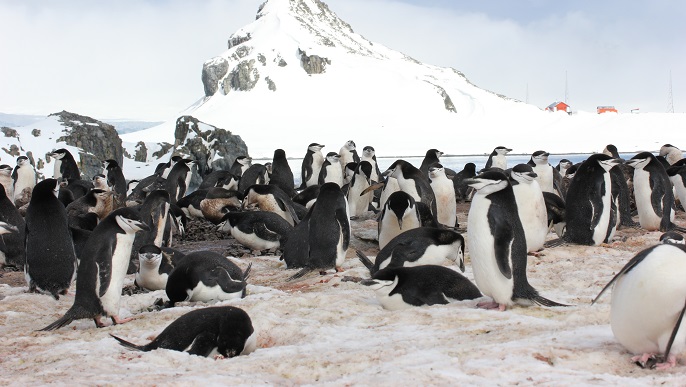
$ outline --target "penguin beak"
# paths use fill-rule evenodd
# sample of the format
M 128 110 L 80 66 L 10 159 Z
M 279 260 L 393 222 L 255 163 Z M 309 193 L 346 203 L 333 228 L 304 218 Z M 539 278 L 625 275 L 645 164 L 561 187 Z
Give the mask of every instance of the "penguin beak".
M 143 222 L 137 221 L 134 223 L 140 230 L 141 231 L 149 231 L 151 230 L 149 226 L 145 223 Z

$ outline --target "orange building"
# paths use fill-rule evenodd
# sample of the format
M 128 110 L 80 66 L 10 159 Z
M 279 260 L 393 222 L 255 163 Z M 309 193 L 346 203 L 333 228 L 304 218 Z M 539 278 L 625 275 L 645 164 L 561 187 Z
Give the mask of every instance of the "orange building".
M 564 102 L 554 102 L 545 108 L 546 111 L 550 111 L 554 112 L 558 111 L 562 111 L 566 112 L 571 115 L 572 114 L 571 107 L 567 104 Z
M 617 109 L 613 106 L 597 106 L 597 112 L 598 114 L 610 112 L 618 113 Z

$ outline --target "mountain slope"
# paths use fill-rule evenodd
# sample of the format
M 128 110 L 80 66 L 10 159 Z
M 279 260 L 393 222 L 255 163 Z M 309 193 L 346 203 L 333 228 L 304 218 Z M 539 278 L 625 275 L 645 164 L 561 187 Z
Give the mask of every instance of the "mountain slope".
M 283 148 L 289 157 L 303 156 L 309 143 L 316 142 L 327 145 L 324 151 L 337 151 L 348 140 L 355 140 L 358 146 L 372 145 L 382 155 L 418 155 L 430 148 L 439 148 L 446 153 L 461 154 L 490 152 L 496 145 L 506 145 L 522 153 L 543 149 L 555 152 L 589 152 L 600 150 L 608 143 L 614 143 L 623 150 L 660 148 L 642 143 L 659 135 L 655 131 L 645 132 L 646 118 L 649 126 L 664 128 L 667 138 L 656 141 L 678 143 L 674 131 L 686 122 L 684 115 L 625 117 L 610 115 L 581 114 L 571 117 L 563 113 L 551 113 L 479 88 L 472 84 L 457 70 L 423 64 L 401 53 L 365 39 L 339 18 L 322 2 L 315 0 L 269 0 L 259 8 L 256 20 L 235 32 L 229 39 L 228 50 L 204 63 L 202 77 L 205 96 L 183 113 L 240 135 L 246 143 L 252 157 L 272 157 L 274 149 Z M 173 123 L 169 122 L 132 135 L 146 141 L 169 141 L 173 135 Z M 630 137 L 617 135 L 629 131 Z

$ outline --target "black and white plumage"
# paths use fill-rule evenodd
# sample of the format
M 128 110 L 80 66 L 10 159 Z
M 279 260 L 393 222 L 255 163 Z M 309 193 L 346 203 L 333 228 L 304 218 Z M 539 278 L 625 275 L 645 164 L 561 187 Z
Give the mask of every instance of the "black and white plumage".
M 379 215 L 378 222 L 378 236 L 379 248 L 382 249 L 393 239 L 400 234 L 406 231 L 417 228 L 422 226 L 421 216 L 416 202 L 412 196 L 406 192 L 402 191 L 396 191 L 390 195 Z
M 643 367 L 669 368 L 676 365 L 676 355 L 682 353 L 686 347 L 686 321 L 683 317 L 686 310 L 686 281 L 683 280 L 686 275 L 686 246 L 673 244 L 660 244 L 643 250 L 634 257 L 614 276 L 593 301 L 594 302 L 613 284 L 610 317 L 610 323 L 614 336 L 624 347 L 637 356 L 632 359 Z
M 499 168 L 503 170 L 507 170 L 507 160 L 506 155 L 513 150 L 503 146 L 496 146 L 490 154 L 488 159 L 485 165 L 484 170 L 492 168 Z
M 457 205 L 455 191 L 453 182 L 446 176 L 446 172 L 443 166 L 439 163 L 434 163 L 429 167 L 428 174 L 430 185 L 435 195 L 437 208 L 436 219 L 440 224 L 449 227 L 458 227 L 457 216 Z
M 275 149 L 272 161 L 272 172 L 270 177 L 269 184 L 278 186 L 280 188 L 291 198 L 296 195 L 294 179 L 294 175 L 286 157 L 286 152 L 282 149 Z
M 3 228 L 10 231 L 14 226 L 14 232 L 6 232 L 1 236 L 0 259 L 0 268 L 5 265 L 9 265 L 21 268 L 25 265 L 26 258 L 25 241 L 26 224 L 24 218 L 16 207 L 5 193 L 4 187 L 0 184 L 0 221 L 8 225 Z
M 527 252 L 536 252 L 542 249 L 549 229 L 548 216 L 546 209 L 546 203 L 540 186 L 537 179 L 537 175 L 529 164 L 518 164 L 511 169 L 510 174 L 510 180 L 516 200 L 519 217 L 525 232 L 527 248 Z
M 423 175 L 421 171 L 405 160 L 396 160 L 384 173 L 384 175 L 395 178 L 401 190 L 406 192 L 412 196 L 416 201 L 424 203 L 430 208 L 431 212 L 435 217 L 437 213 L 436 199 L 427 176 Z
M 243 212 L 232 212 L 226 213 L 219 224 L 219 229 L 226 232 L 230 233 L 238 242 L 252 250 L 259 250 L 276 249 L 283 246 L 293 228 L 287 221 L 277 214 L 269 211 L 247 211 Z
M 230 190 L 237 190 L 239 178 L 232 174 L 228 171 L 224 170 L 218 170 L 210 173 L 204 176 L 203 179 L 198 188 L 198 190 L 207 190 L 214 187 L 221 187 Z
M 50 153 L 50 156 L 54 158 L 54 167 L 53 178 L 59 180 L 63 178 L 67 180 L 80 179 L 81 175 L 78 165 L 72 154 L 67 149 L 61 148 Z
M 443 264 L 446 259 L 456 263 L 464 272 L 464 254 L 465 244 L 462 235 L 452 230 L 440 228 L 426 227 L 421 227 L 403 232 L 394 238 L 380 250 L 373 264 L 359 249 L 357 252 L 358 258 L 369 270 L 372 276 L 381 269 L 392 267 L 406 267 L 433 264 Z
M 318 184 L 321 185 L 330 182 L 336 183 L 339 187 L 343 187 L 343 182 L 344 178 L 343 173 L 343 169 L 340 162 L 340 155 L 335 152 L 328 152 L 326 157 L 321 167 L 318 180 Z
M 254 351 L 257 347 L 255 331 L 250 318 L 246 312 L 239 308 L 231 306 L 219 306 L 193 310 L 176 319 L 163 330 L 156 338 L 146 345 L 136 345 L 114 335 L 110 335 L 126 348 L 143 351 L 149 351 L 157 349 L 168 349 L 178 351 L 186 351 L 190 354 L 207 357 L 211 356 L 214 352 L 226 358 L 242 355 L 246 355 Z
M 130 256 L 130 262 L 127 270 L 127 274 L 134 274 L 137 270 L 138 253 L 140 248 L 145 245 L 152 244 L 160 247 L 165 245 L 165 233 L 169 220 L 170 198 L 169 193 L 164 190 L 157 190 L 150 193 L 145 199 L 142 205 L 138 207 L 138 211 L 141 221 L 148 226 L 136 234 Z
M 126 180 L 121 167 L 117 161 L 112 159 L 107 160 L 103 161 L 103 173 L 106 177 L 108 186 L 116 193 L 117 197 L 122 199 L 126 198 L 127 192 L 127 187 Z
M 432 165 L 440 163 L 440 157 L 445 153 L 435 149 L 430 149 L 426 151 L 426 152 L 421 164 L 420 165 L 419 169 L 425 177 L 429 175 L 429 169 Z
M 377 183 L 381 181 L 381 172 L 378 166 L 374 147 L 370 146 L 366 146 L 363 148 L 363 152 L 360 158 L 360 161 L 368 161 L 372 166 L 371 181 Z
M 354 141 L 349 140 L 341 147 L 338 153 L 340 157 L 339 162 L 344 169 L 346 165 L 350 163 L 358 163 L 361 161 L 356 149 L 356 145 Z
M 371 279 L 364 280 L 360 283 L 367 286 L 375 291 L 377 298 L 383 307 L 388 310 L 400 310 L 415 306 L 442 304 L 447 304 L 452 300 L 458 301 L 479 298 L 481 294 L 477 287 L 463 275 L 449 268 L 436 265 L 423 265 L 414 267 L 396 267 L 383 269 L 375 273 Z
M 608 242 L 615 234 L 619 220 L 618 215 L 618 193 L 613 191 L 612 177 L 609 171 L 621 161 L 604 154 L 594 154 L 581 164 L 577 169 L 567 191 L 565 208 L 566 224 L 565 240 L 573 243 L 587 245 L 597 245 Z
M 284 247 L 281 259 L 285 261 L 288 268 L 298 268 L 303 269 L 291 278 L 298 278 L 312 270 L 320 269 L 325 270 L 333 268 L 338 269 L 343 263 L 350 240 L 350 226 L 348 209 L 346 200 L 338 185 L 334 183 L 326 183 L 320 187 L 320 192 L 318 198 L 305 217 L 294 229 L 290 234 Z
M 526 237 L 517 212 L 517 205 L 513 190 L 505 174 L 494 170 L 483 172 L 468 182 L 476 191 L 469 210 L 468 221 L 469 234 L 467 240 L 476 284 L 484 295 L 493 298 L 494 302 L 479 304 L 479 307 L 505 309 L 513 304 L 529 305 L 533 303 L 546 306 L 563 306 L 542 296 L 529 284 L 526 273 L 527 259 Z
M 26 211 L 26 233 L 25 237 L 26 253 L 25 277 L 31 291 L 40 290 L 50 293 L 56 299 L 67 292 L 75 276 L 77 263 L 65 206 L 56 198 L 59 187 L 58 181 L 54 179 L 47 179 L 36 184 L 31 200 Z
M 553 193 L 543 192 L 543 196 L 545 204 L 548 227 L 553 229 L 558 237 L 559 238 L 563 238 L 566 230 L 566 206 L 564 200 L 559 196 Z
M 683 159 L 683 152 L 677 147 L 673 145 L 669 144 L 665 144 L 660 148 L 659 155 L 660 156 L 664 157 L 669 164 L 673 165 L 680 160 Z
M 96 326 L 100 327 L 104 325 L 99 319 L 103 316 L 110 317 L 115 324 L 126 322 L 129 319 L 119 319 L 119 305 L 124 281 L 136 232 L 148 229 L 147 225 L 141 221 L 141 217 L 136 210 L 129 208 L 119 208 L 106 217 L 93 231 L 85 248 L 78 266 L 78 278 L 74 303 L 63 317 L 42 329 L 44 331 L 54 330 L 67 325 L 74 320 L 90 318 L 94 319 Z
M 4 187 L 5 193 L 12 203 L 14 203 L 14 193 L 13 188 L 14 184 L 12 176 L 13 170 L 12 166 L 3 163 L 0 167 L 0 184 Z
M 252 158 L 248 156 L 238 156 L 234 161 L 229 171 L 232 174 L 240 178 L 243 174 L 252 164 Z
M 25 204 L 30 198 L 31 193 L 37 182 L 35 170 L 28 157 L 24 156 L 19 156 L 16 160 L 16 166 L 12 172 L 13 186 L 12 190 L 14 194 L 13 201 L 18 208 Z
M 664 232 L 674 229 L 675 225 L 672 223 L 675 215 L 674 210 L 674 194 L 668 173 L 652 153 L 648 152 L 641 152 L 627 161 L 628 165 L 634 168 L 634 176 L 633 183 L 636 206 L 641 227 L 647 230 L 659 230 Z
M 537 176 L 536 178 L 542 191 L 545 192 L 560 193 L 555 183 L 561 181 L 561 176 L 558 170 L 550 165 L 548 161 L 550 153 L 540 150 L 532 154 L 528 163 L 526 164 L 530 165 Z
M 371 176 L 373 168 L 371 164 L 367 161 L 362 161 L 357 163 L 353 176 L 348 186 L 348 190 L 346 195 L 350 214 L 351 217 L 360 216 L 367 212 L 373 199 L 373 192 L 367 190 L 371 184 Z
M 149 244 L 140 247 L 138 251 L 138 269 L 135 275 L 135 285 L 150 291 L 161 290 L 165 290 L 168 277 L 174 267 L 179 264 L 185 255 L 177 250 L 166 247 L 159 247 L 153 244 Z
M 174 306 L 177 302 L 188 301 L 195 301 L 206 302 L 210 301 L 239 299 L 246 296 L 246 281 L 249 276 L 251 264 L 243 271 L 234 263 L 217 252 L 203 250 L 201 251 L 194 251 L 185 255 L 181 261 L 173 270 L 167 279 L 166 292 L 169 302 L 169 306 Z
M 324 157 L 321 151 L 325 146 L 317 143 L 311 143 L 308 147 L 308 149 L 303 159 L 301 166 L 301 184 L 300 188 L 303 189 L 309 186 L 316 185 L 318 184 L 319 175 L 322 165 L 324 162 Z
M 176 204 L 178 200 L 184 197 L 189 188 L 190 183 L 193 174 L 192 169 L 195 164 L 195 161 L 190 159 L 181 159 L 175 163 L 168 175 L 166 180 L 165 189 L 169 193 L 170 203 Z
M 476 165 L 473 163 L 466 163 L 462 170 L 456 174 L 453 178 L 453 185 L 457 201 L 465 201 L 470 197 L 469 193 L 470 189 L 469 185 L 465 183 L 465 180 L 472 178 L 476 175 Z

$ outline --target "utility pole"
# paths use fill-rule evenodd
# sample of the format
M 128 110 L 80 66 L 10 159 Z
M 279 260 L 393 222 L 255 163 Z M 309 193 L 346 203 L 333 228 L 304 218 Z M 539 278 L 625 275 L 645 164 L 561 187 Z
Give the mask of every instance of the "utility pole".
M 568 106 L 569 104 L 568 99 L 568 86 L 567 75 L 567 71 L 565 71 L 565 94 L 564 101 Z
M 667 113 L 674 113 L 673 99 L 672 86 L 672 78 L 671 71 L 670 69 L 669 76 L 668 99 L 668 102 Z
M 529 90 L 528 83 L 526 84 L 526 88 L 525 103 L 528 104 L 529 104 Z

